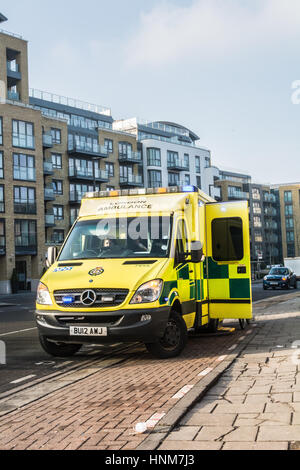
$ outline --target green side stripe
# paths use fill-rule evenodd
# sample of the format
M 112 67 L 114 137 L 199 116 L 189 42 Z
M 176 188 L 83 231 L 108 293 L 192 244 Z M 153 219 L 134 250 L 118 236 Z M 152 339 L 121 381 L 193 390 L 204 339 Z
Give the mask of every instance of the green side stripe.
M 189 280 L 190 276 L 189 275 L 189 265 L 185 265 L 182 269 L 181 268 L 177 274 L 178 279 L 183 280 Z
M 160 305 L 165 304 L 166 304 L 165 298 L 169 297 L 170 292 L 174 289 L 177 289 L 178 285 L 177 281 L 169 281 L 164 283 L 164 287 L 159 301 Z
M 229 284 L 230 282 L 230 298 L 235 299 L 250 299 L 251 295 L 250 290 L 250 280 L 248 279 L 230 279 Z
M 228 265 L 220 265 L 215 262 L 210 256 L 207 261 L 208 267 L 208 273 L 207 271 L 207 267 L 205 264 L 204 277 L 205 279 L 209 278 L 210 279 L 228 279 L 229 277 L 229 269 Z

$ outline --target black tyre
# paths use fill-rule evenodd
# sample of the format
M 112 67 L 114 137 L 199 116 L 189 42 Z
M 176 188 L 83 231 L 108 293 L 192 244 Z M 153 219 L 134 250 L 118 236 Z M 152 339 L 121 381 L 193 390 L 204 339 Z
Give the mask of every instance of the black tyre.
M 216 333 L 218 330 L 220 324 L 220 320 L 218 319 L 211 319 L 208 324 L 208 326 L 206 330 L 209 333 Z
M 158 341 L 159 342 L 145 344 L 147 349 L 154 357 L 162 359 L 166 359 L 175 357 L 179 355 L 183 350 L 187 344 L 188 336 L 186 324 L 181 315 L 176 312 L 173 312 L 168 322 L 163 338 Z
M 245 319 L 240 319 L 239 321 L 241 330 L 244 330 L 245 328 L 246 323 Z
M 297 289 L 297 287 L 298 289 L 297 282 L 296 280 L 294 287 L 294 289 Z
M 268 288 L 264 286 L 263 285 L 263 290 L 267 290 Z
M 47 337 L 40 335 L 39 340 L 40 338 L 40 343 L 45 352 L 55 357 L 61 357 L 63 358 L 72 356 L 81 349 L 82 345 L 78 344 L 56 343 L 54 343 L 48 340 Z

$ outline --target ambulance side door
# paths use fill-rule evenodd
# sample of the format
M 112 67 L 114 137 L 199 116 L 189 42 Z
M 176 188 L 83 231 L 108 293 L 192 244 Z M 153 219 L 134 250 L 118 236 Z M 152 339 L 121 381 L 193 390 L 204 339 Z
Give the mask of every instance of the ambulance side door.
M 206 205 L 206 235 L 207 239 L 205 275 L 208 281 L 209 315 L 211 319 L 252 319 L 251 266 L 250 249 L 249 213 L 247 200 L 239 202 L 213 203 Z

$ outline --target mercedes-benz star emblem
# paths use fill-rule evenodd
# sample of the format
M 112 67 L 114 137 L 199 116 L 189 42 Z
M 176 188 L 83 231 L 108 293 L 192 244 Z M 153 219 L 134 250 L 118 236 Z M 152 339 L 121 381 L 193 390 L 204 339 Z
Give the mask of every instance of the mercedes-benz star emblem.
M 81 300 L 82 304 L 86 306 L 90 306 L 94 304 L 96 301 L 97 297 L 96 293 L 92 290 L 87 290 L 83 292 L 81 296 Z

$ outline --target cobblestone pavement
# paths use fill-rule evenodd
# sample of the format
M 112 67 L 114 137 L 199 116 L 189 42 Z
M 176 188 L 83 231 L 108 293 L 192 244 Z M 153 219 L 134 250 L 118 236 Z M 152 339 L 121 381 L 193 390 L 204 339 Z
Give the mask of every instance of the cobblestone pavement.
M 222 450 L 283 450 L 300 448 L 300 351 L 295 348 L 300 347 L 300 295 L 296 294 L 289 298 L 283 296 L 280 300 L 266 300 L 256 304 L 255 309 L 258 332 L 241 354 L 202 400 L 196 404 L 180 423 L 166 438 L 159 448 L 163 450 L 199 450 L 203 449 Z
M 15 411 L 10 411 L 10 407 L 5 408 L 7 401 L 0 400 L 0 411 L 3 415 L 0 419 L 0 449 L 89 449 L 130 450 L 135 449 L 148 436 L 134 433 L 136 423 L 148 421 L 149 430 L 196 384 L 211 370 L 219 366 L 230 350 L 250 338 L 238 328 L 234 333 L 216 336 L 203 336 L 190 338 L 187 348 L 179 358 L 163 361 L 152 359 L 142 346 L 119 353 L 118 358 L 124 362 L 105 368 L 93 364 L 80 378 L 80 372 L 76 376 L 76 382 L 70 384 L 67 377 L 55 381 L 60 383 L 60 390 L 53 391 L 47 381 L 41 384 L 39 389 L 29 388 L 17 395 L 15 401 L 20 408 Z M 38 390 L 48 394 L 42 398 Z M 34 401 L 24 406 L 24 400 Z M 9 397 L 9 404 L 14 397 Z M 66 386 L 61 385 L 65 379 Z

